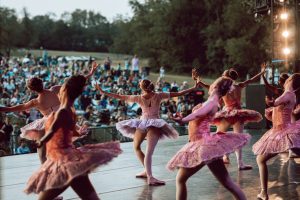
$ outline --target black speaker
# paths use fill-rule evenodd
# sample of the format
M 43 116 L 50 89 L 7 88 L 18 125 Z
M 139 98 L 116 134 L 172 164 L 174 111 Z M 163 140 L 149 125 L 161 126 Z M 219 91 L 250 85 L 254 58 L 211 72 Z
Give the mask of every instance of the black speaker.
M 251 84 L 246 87 L 246 109 L 249 109 L 257 111 L 262 114 L 263 118 L 264 119 L 260 122 L 256 123 L 248 123 L 246 126 L 246 128 L 255 129 L 261 129 L 266 128 L 266 121 L 264 115 L 266 106 L 265 101 L 265 96 L 266 92 L 265 89 L 265 85 L 259 84 Z

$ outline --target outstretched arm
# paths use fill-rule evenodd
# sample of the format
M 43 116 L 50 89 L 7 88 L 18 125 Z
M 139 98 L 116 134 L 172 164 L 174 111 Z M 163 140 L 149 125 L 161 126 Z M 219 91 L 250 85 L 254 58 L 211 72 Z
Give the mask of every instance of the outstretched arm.
M 266 64 L 262 64 L 261 67 L 261 72 L 257 74 L 251 78 L 245 81 L 238 84 L 240 87 L 245 87 L 249 84 L 254 82 L 257 81 L 258 78 L 265 73 L 266 68 Z
M 199 109 L 187 116 L 182 119 L 182 122 L 188 122 L 194 120 L 198 118 L 206 115 L 212 111 L 217 104 L 214 102 L 210 102 L 208 103 L 204 103 L 200 109 Z
M 103 90 L 102 89 L 97 83 L 95 86 L 97 90 L 99 90 L 101 94 L 103 94 L 110 97 L 122 100 L 126 100 L 126 95 L 121 95 L 113 93 L 110 93 Z
M 180 91 L 181 92 L 171 92 L 170 95 L 171 98 L 174 97 L 182 96 L 191 92 L 195 90 L 199 85 L 197 82 L 198 81 L 195 81 L 195 85 L 192 87 L 188 89 Z
M 17 112 L 27 110 L 33 108 L 37 106 L 38 102 L 36 99 L 33 99 L 29 101 L 29 102 L 15 106 L 9 107 L 0 107 L 0 112 Z
M 93 77 L 93 75 L 95 72 L 98 66 L 97 62 L 94 61 L 92 64 L 92 67 L 88 75 L 87 75 L 84 77 L 88 80 L 92 75 Z
M 280 94 L 280 90 L 276 87 L 268 83 L 268 81 L 266 79 L 265 75 L 262 75 L 263 80 L 267 89 L 268 89 L 275 94 L 278 95 Z

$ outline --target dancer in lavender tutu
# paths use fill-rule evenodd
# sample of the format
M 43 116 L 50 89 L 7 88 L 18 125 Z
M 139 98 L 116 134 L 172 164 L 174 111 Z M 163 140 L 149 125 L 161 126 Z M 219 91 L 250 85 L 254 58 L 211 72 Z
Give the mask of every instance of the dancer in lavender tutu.
M 260 199 L 267 200 L 268 198 L 268 172 L 267 161 L 278 154 L 284 152 L 288 150 L 294 150 L 292 151 L 300 156 L 300 120 L 293 123 L 291 119 L 293 110 L 299 97 L 295 95 L 295 90 L 299 90 L 297 89 L 300 88 L 300 74 L 294 74 L 285 81 L 284 88 L 284 93 L 273 102 L 274 105 L 272 113 L 272 118 L 269 119 L 273 121 L 273 127 L 264 134 L 253 146 L 253 151 L 256 156 L 257 154 L 257 163 L 259 167 L 261 186 L 261 192 L 256 196 Z
M 63 85 L 60 90 L 59 98 L 61 103 L 57 112 L 53 112 L 48 118 L 45 123 L 45 128 L 46 134 L 38 141 L 38 146 L 46 145 L 47 159 L 42 165 L 39 170 L 32 175 L 29 180 L 25 190 L 26 194 L 33 193 L 39 194 L 39 200 L 52 200 L 65 190 L 70 186 L 79 195 L 81 199 L 92 200 L 97 200 L 99 199 L 88 177 L 88 174 L 97 167 L 107 163 L 120 154 L 121 152 L 120 146 L 118 142 L 111 142 L 99 144 L 85 145 L 79 148 L 72 147 L 72 137 L 76 122 L 76 117 L 73 105 L 75 100 L 82 92 L 86 83 L 86 78 L 80 74 L 69 78 Z
M 239 134 L 237 133 L 242 133 L 244 128 L 244 124 L 251 122 L 258 122 L 262 120 L 262 115 L 258 112 L 253 110 L 245 109 L 241 109 L 241 99 L 242 89 L 246 87 L 249 84 L 253 82 L 261 76 L 265 71 L 265 65 L 262 65 L 262 71 L 250 79 L 243 82 L 236 82 L 238 77 L 238 73 L 233 69 L 225 70 L 222 76 L 232 79 L 234 81 L 233 85 L 233 89 L 224 96 L 223 95 L 222 99 L 225 105 L 220 111 L 216 113 L 213 122 L 217 127 L 217 131 L 224 132 L 228 130 L 231 125 L 233 127 L 234 133 Z M 242 149 L 238 149 L 235 153 L 237 158 L 238 168 L 240 170 L 248 170 L 252 169 L 252 166 L 244 164 L 242 157 Z M 229 156 L 225 154 L 223 159 L 224 163 L 230 163 Z M 203 87 L 209 88 L 209 85 L 203 83 L 203 82 L 199 81 Z M 200 74 L 196 71 L 193 72 L 198 76 Z
M 141 106 L 142 110 L 142 115 L 140 119 L 134 119 L 121 121 L 116 124 L 116 128 L 125 136 L 130 137 L 134 139 L 134 149 L 138 158 L 142 164 L 146 169 L 141 173 L 136 175 L 137 178 L 147 178 L 148 185 L 164 185 L 165 181 L 161 181 L 153 177 L 152 172 L 152 156 L 158 141 L 159 140 L 165 137 L 172 138 L 177 138 L 178 132 L 163 119 L 159 119 L 160 105 L 161 101 L 164 99 L 181 96 L 190 92 L 197 88 L 197 82 L 192 88 L 178 92 L 164 93 L 158 93 L 154 92 L 154 85 L 151 81 L 147 80 L 140 80 L 139 86 L 142 91 L 142 95 L 121 95 L 109 93 L 104 91 L 97 84 L 97 88 L 101 93 L 113 98 L 124 100 L 130 102 L 136 102 Z M 141 149 L 141 144 L 147 136 L 147 146 L 146 153 L 145 155 Z
M 172 118 L 179 123 L 189 122 L 188 130 L 189 134 L 189 142 L 178 151 L 175 156 L 171 159 L 167 165 L 167 169 L 174 170 L 179 167 L 176 179 L 176 200 L 187 200 L 187 189 L 186 184 L 187 180 L 204 166 L 207 165 L 210 170 L 223 186 L 227 189 L 234 195 L 236 199 L 245 200 L 246 198 L 242 191 L 231 179 L 221 158 L 226 154 L 234 152 L 236 149 L 240 149 L 248 143 L 250 139 L 250 135 L 245 133 L 235 134 L 226 134 L 223 132 L 218 132 L 213 135 L 210 131 L 210 125 L 218 108 L 219 101 L 232 87 L 233 82 L 231 79 L 224 77 L 220 77 L 210 86 L 209 95 L 207 101 L 194 107 L 192 114 L 191 114 L 184 118 L 180 117 Z
M 27 87 L 30 91 L 38 93 L 38 97 L 29 101 L 25 103 L 10 107 L 0 107 L 0 112 L 18 112 L 35 108 L 40 111 L 43 116 L 43 118 L 34 121 L 21 128 L 21 133 L 20 137 L 30 140 L 35 140 L 35 141 L 39 140 L 43 136 L 45 132 L 44 123 L 47 119 L 49 115 L 53 112 L 57 111 L 60 105 L 60 103 L 57 95 L 59 91 L 61 86 L 57 85 L 52 87 L 48 90 L 43 87 L 43 81 L 36 77 L 32 77 L 27 82 Z M 45 162 L 46 159 L 44 146 L 37 149 L 41 163 Z M 86 77 L 87 79 L 92 76 L 97 68 L 97 64 L 95 61 L 90 72 Z M 79 127 L 76 127 L 78 131 L 75 135 L 79 136 L 85 133 L 80 131 Z

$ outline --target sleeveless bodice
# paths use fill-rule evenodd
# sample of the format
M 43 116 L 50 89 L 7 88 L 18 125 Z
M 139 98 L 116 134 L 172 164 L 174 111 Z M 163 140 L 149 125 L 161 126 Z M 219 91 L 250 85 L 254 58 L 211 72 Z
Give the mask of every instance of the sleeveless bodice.
M 241 90 L 242 88 L 237 85 L 233 85 L 234 89 L 226 94 L 223 98 L 223 99 L 225 106 L 226 107 L 230 109 L 230 108 L 235 109 L 240 109 L 241 107 Z

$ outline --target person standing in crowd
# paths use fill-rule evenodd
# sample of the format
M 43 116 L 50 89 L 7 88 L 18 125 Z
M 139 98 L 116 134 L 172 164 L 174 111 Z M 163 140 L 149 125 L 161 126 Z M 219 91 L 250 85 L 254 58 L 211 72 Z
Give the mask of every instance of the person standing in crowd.
M 112 62 L 108 56 L 104 61 L 104 70 L 107 71 L 111 70 L 111 66 Z
M 19 154 L 23 154 L 30 153 L 30 150 L 28 146 L 27 145 L 26 141 L 23 139 L 21 139 L 20 142 L 20 146 L 16 149 L 16 153 Z
M 139 57 L 138 59 L 137 55 L 133 55 L 135 56 L 133 57 L 131 62 L 132 66 L 132 70 L 131 68 L 133 74 L 139 74 L 140 70 L 139 63 Z

